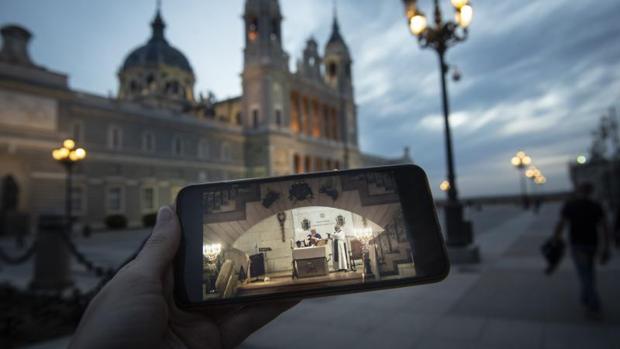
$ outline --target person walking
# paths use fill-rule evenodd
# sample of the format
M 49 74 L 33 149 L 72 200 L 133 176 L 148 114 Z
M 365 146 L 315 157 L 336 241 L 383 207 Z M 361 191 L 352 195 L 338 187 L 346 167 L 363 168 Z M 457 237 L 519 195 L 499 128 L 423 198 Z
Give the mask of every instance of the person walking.
M 581 285 L 581 302 L 586 309 L 588 315 L 598 315 L 601 311 L 601 303 L 596 286 L 595 267 L 597 254 L 601 264 L 605 264 L 609 259 L 609 233 L 604 210 L 600 204 L 592 199 L 593 186 L 589 183 L 583 183 L 576 188 L 575 195 L 565 203 L 561 211 L 561 216 L 555 228 L 554 237 L 561 241 L 565 225 L 569 226 L 569 239 L 571 253 Z M 601 234 L 603 239 L 598 239 Z M 599 251 L 599 242 L 601 247 Z

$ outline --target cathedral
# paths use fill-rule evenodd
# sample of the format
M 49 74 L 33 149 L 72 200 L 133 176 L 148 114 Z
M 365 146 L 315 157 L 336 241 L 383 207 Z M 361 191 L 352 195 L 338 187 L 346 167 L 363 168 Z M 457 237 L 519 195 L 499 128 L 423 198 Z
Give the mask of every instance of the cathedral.
M 29 55 L 28 44 L 32 34 L 20 25 L 7 25 L 2 28 L 2 49 L 0 53 L 0 177 L 6 194 L 6 182 L 16 183 L 14 208 L 1 207 L 3 217 L 9 209 L 27 214 L 31 223 L 41 213 L 62 211 L 66 173 L 50 154 L 66 138 L 71 138 L 87 150 L 87 158 L 74 168 L 71 201 L 77 221 L 94 229 L 105 228 L 109 216 L 123 216 L 131 228 L 144 225 L 144 217 L 155 212 L 160 205 L 171 203 L 182 186 L 194 183 L 411 162 L 407 148 L 401 158 L 388 159 L 362 153 L 358 145 L 358 127 L 352 71 L 352 57 L 335 14 L 327 43 L 323 47 L 313 38 L 308 39 L 294 71 L 289 68 L 289 56 L 282 44 L 282 14 L 277 0 L 246 0 L 243 16 L 245 43 L 241 76 L 242 96 L 219 101 L 211 97 L 196 96 L 194 90 L 196 76 L 188 59 L 166 36 L 166 24 L 159 7 L 151 23 L 151 34 L 145 43 L 129 53 L 118 68 L 118 93 L 114 96 L 101 96 L 70 88 L 67 75 L 35 63 Z

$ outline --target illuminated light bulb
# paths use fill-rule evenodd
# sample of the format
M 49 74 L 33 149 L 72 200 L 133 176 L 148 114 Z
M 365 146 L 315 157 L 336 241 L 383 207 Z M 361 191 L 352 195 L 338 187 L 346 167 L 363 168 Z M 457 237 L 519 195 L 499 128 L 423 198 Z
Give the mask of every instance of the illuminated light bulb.
M 473 9 L 470 5 L 466 5 L 459 9 L 455 15 L 455 20 L 459 26 L 463 28 L 467 28 L 471 23 L 473 18 Z
M 417 36 L 421 34 L 426 29 L 427 25 L 427 20 L 425 16 L 421 13 L 417 13 L 416 15 L 411 18 L 409 24 L 410 30 L 413 34 Z
M 516 156 L 514 157 L 512 157 L 511 162 L 512 165 L 515 166 L 519 166 L 521 163 L 521 159 Z
M 532 161 L 531 157 L 527 156 L 525 156 L 524 158 L 523 156 L 522 163 L 527 166 L 528 165 L 530 165 Z
M 440 190 L 444 191 L 444 192 L 449 190 L 450 189 L 450 185 L 449 181 L 445 180 L 440 183 Z
M 77 156 L 80 161 L 86 157 L 86 151 L 82 148 L 77 148 L 75 151 L 75 153 Z
M 516 154 L 517 157 L 522 158 L 526 156 L 525 152 L 521 151 L 518 151 Z
M 80 161 L 79 156 L 75 151 L 71 151 L 69 154 L 69 159 L 72 161 Z
M 56 160 L 61 160 L 62 158 L 61 154 L 59 149 L 54 149 L 52 152 L 52 157 Z
M 469 0 L 451 0 L 452 5 L 458 10 L 462 9 L 463 7 L 469 3 Z
M 582 165 L 586 163 L 587 161 L 587 160 L 586 156 L 582 155 L 579 155 L 576 160 L 578 164 Z
M 69 157 L 70 151 L 68 148 L 63 147 L 63 148 L 56 149 L 58 150 L 59 159 L 61 160 L 65 159 Z
M 221 251 L 222 245 L 218 243 L 214 243 L 216 244 L 209 244 L 203 245 L 203 254 L 208 260 L 212 262 L 216 260 L 217 256 L 219 255 Z
M 75 141 L 74 141 L 71 139 L 67 139 L 63 141 L 63 146 L 68 149 L 71 150 L 75 147 Z

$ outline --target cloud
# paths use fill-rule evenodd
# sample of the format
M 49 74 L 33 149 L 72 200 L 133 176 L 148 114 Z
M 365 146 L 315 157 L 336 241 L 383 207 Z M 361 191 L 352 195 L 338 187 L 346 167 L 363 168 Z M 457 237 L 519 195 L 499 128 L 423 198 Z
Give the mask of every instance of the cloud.
M 459 188 L 463 195 L 519 190 L 515 171 L 507 161 L 519 148 L 533 153 L 549 180 L 547 188 L 556 190 L 570 187 L 565 162 L 588 149 L 590 130 L 594 128 L 600 115 L 611 105 L 618 105 L 620 86 L 620 46 L 613 41 L 620 36 L 620 3 L 616 0 L 598 0 L 595 6 L 586 1 L 529 1 L 506 0 L 474 2 L 475 16 L 466 41 L 451 48 L 445 56 L 451 67 L 457 66 L 464 76 L 458 83 L 448 80 L 448 87 Z M 445 153 L 437 56 L 432 50 L 420 48 L 406 28 L 402 5 L 399 1 L 338 1 L 339 26 L 354 59 L 353 67 L 361 146 L 364 151 L 390 156 L 400 156 L 404 145 L 410 146 L 413 158 L 427 170 L 435 187 L 445 176 Z M 116 90 L 116 70 L 130 49 L 144 42 L 147 38 L 154 5 L 150 1 L 132 2 L 117 0 L 88 6 L 77 0 L 60 0 L 48 3 L 31 0 L 4 0 L 0 13 L 0 23 L 19 22 L 34 31 L 33 53 L 37 62 L 70 74 L 72 86 L 102 94 Z M 177 0 L 174 6 L 163 4 L 169 40 L 188 56 L 198 76 L 197 90 L 212 89 L 220 97 L 239 94 L 241 90 L 240 72 L 242 67 L 243 25 L 241 18 L 244 0 L 223 3 L 200 0 Z M 293 64 L 311 34 L 322 48 L 331 30 L 332 2 L 328 0 L 279 0 L 285 19 L 283 23 L 284 44 Z M 453 13 L 448 1 L 442 1 L 444 17 L 451 18 Z M 419 1 L 427 14 L 432 14 L 431 1 Z

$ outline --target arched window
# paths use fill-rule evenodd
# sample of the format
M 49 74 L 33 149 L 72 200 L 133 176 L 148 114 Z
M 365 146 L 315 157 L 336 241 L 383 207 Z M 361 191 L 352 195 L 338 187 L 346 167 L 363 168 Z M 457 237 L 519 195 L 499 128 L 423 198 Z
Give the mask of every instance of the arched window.
M 335 62 L 330 62 L 328 65 L 328 75 L 331 77 L 335 77 L 337 72 L 337 66 Z
M 258 29 L 259 31 L 258 24 L 258 19 L 254 17 L 249 19 L 248 23 L 247 34 L 248 40 L 252 42 L 256 40 L 258 37 Z
M 282 126 L 282 113 L 280 109 L 276 109 L 275 112 L 275 120 L 276 124 L 278 127 Z
M 260 120 L 259 117 L 259 113 L 258 109 L 254 109 L 252 112 L 252 126 L 254 129 L 258 129 Z
M 134 92 L 139 92 L 140 86 L 139 88 L 139 83 L 134 80 L 132 80 L 129 85 L 129 87 L 130 91 L 136 93 Z
M 148 88 L 152 90 L 153 89 L 155 88 L 155 78 L 153 74 L 149 74 L 146 78 L 146 84 Z

